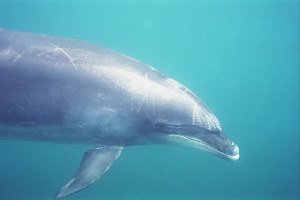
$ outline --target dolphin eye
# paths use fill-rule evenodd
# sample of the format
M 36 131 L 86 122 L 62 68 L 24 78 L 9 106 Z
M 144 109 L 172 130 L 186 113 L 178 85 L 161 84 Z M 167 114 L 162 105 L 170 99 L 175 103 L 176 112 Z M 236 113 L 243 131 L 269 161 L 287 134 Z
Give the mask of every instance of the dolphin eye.
M 210 132 L 210 134 L 221 134 L 221 132 L 217 130 L 213 130 L 208 132 Z

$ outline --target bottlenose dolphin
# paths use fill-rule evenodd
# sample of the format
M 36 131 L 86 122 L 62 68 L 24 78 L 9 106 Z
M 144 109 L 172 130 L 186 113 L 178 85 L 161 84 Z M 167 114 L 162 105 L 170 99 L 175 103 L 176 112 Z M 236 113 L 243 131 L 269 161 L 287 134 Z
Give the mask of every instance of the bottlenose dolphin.
M 237 160 L 239 156 L 239 148 L 222 133 L 221 125 L 214 114 L 197 96 L 184 86 L 153 68 L 135 59 L 107 48 L 81 41 L 61 37 L 38 34 L 17 32 L 4 29 L 0 29 L 0 138 L 5 140 L 9 139 L 64 143 L 76 143 L 89 145 L 93 148 L 85 152 L 79 167 L 73 178 L 58 191 L 56 198 L 62 198 L 86 188 L 101 177 L 121 154 L 124 147 L 133 145 L 148 144 L 170 144 L 183 145 L 205 150 L 228 160 Z

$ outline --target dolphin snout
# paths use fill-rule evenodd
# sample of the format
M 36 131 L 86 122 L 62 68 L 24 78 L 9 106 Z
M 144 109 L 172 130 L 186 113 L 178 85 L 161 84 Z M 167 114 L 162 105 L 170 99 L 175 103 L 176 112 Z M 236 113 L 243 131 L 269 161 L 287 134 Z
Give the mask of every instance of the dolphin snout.
M 207 145 L 206 147 L 208 151 L 210 151 L 223 158 L 229 160 L 234 161 L 238 159 L 239 157 L 239 147 L 233 142 L 224 135 L 225 134 L 219 133 L 209 133 L 209 132 L 205 134 L 200 134 L 198 137 Z
M 231 148 L 227 148 L 229 149 L 229 152 L 227 153 L 229 160 L 233 160 L 233 161 L 238 159 L 239 157 L 239 147 L 233 142 L 232 141 Z
M 239 157 L 239 147 L 233 142 L 223 135 L 220 135 L 217 141 L 219 142 L 214 143 L 214 148 L 221 153 L 220 156 L 228 160 L 234 161 L 238 159 Z M 221 138 L 223 139 L 220 139 Z

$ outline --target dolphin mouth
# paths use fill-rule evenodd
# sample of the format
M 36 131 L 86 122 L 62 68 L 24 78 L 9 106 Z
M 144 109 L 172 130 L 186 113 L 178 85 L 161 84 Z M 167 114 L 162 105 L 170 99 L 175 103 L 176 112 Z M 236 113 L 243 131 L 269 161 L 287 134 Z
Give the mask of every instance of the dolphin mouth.
M 169 135 L 169 141 L 176 144 L 181 144 L 181 145 L 190 147 L 203 150 L 216 155 L 222 158 L 230 161 L 234 161 L 239 159 L 239 149 L 237 145 L 228 139 L 224 137 L 226 140 L 222 141 L 218 141 L 214 143 L 210 141 L 213 141 L 211 140 L 207 140 L 207 142 L 197 138 L 189 136 L 179 135 L 171 134 L 173 135 Z
M 232 142 L 231 141 L 232 150 L 231 148 L 230 153 L 228 152 L 222 151 L 216 148 L 215 148 L 207 143 L 203 142 L 203 141 L 196 138 L 188 137 L 186 138 L 189 140 L 191 140 L 201 145 L 200 146 L 200 147 L 202 150 L 204 146 L 204 150 L 212 153 L 225 159 L 232 161 L 238 160 L 240 155 L 239 154 L 239 147 Z

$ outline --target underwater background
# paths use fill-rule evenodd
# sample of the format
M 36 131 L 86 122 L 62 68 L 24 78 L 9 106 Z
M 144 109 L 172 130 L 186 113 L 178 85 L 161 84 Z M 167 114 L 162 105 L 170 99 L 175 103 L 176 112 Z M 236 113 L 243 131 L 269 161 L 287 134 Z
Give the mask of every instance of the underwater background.
M 152 199 L 286 199 L 300 199 L 300 160 L 299 75 L 300 62 L 299 41 L 299 1 L 293 0 L 194 0 L 150 0 L 114 0 L 110 1 L 72 0 L 0 0 L 0 27 L 9 29 L 78 38 L 106 46 L 138 59 L 154 67 L 188 87 L 201 98 L 214 112 L 222 124 L 225 134 L 240 146 L 240 159 L 235 162 L 229 162 L 204 152 L 183 147 L 167 146 L 136 146 L 127 148 L 103 178 L 87 189 L 67 198 L 71 200 Z M 87 146 L 0 140 L 0 200 L 46 200 L 54 199 L 56 191 L 69 180 L 76 170 Z

